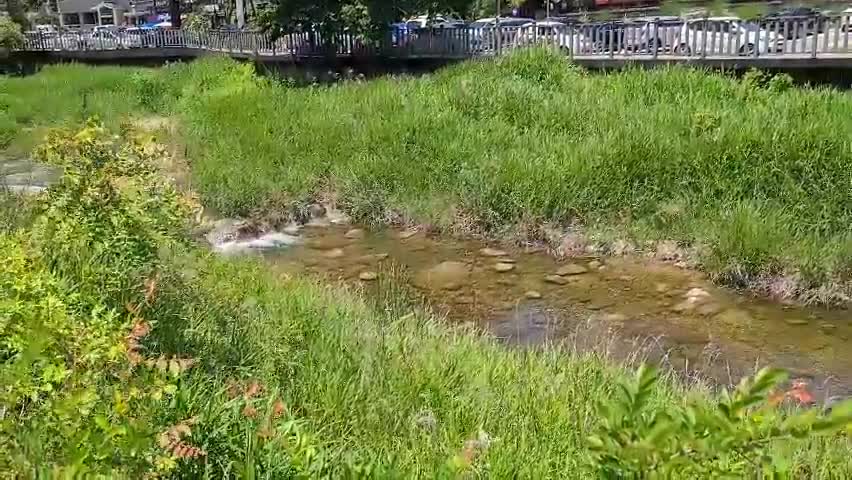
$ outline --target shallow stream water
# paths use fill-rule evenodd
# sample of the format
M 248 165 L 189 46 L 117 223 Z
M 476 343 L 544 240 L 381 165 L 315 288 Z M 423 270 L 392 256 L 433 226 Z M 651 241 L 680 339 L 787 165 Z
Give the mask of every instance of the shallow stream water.
M 565 341 L 608 345 L 610 354 L 624 358 L 640 347 L 678 369 L 699 373 L 721 383 L 735 382 L 743 375 L 753 372 L 758 364 L 788 368 L 794 377 L 805 379 L 823 397 L 852 394 L 852 311 L 782 305 L 715 286 L 700 273 L 643 258 L 576 258 L 560 261 L 539 250 L 509 249 L 479 242 L 433 237 L 420 232 L 391 230 L 372 232 L 342 225 L 305 227 L 287 237 L 287 247 L 263 252 L 267 262 L 275 269 L 361 285 L 369 295 L 384 274 L 404 283 L 423 295 L 429 305 L 453 322 L 472 322 L 506 342 L 527 346 Z
M 0 189 L 7 189 L 12 192 L 17 193 L 36 193 L 45 189 L 49 184 L 57 179 L 60 173 L 57 169 L 50 168 L 36 163 L 26 158 L 21 158 L 4 156 L 2 151 L 0 151 Z
M 609 354 L 624 358 L 640 351 L 685 372 L 695 372 L 721 383 L 732 383 L 765 364 L 789 369 L 794 377 L 803 378 L 824 397 L 852 394 L 852 312 L 842 309 L 831 310 L 778 304 L 715 286 L 699 273 L 641 257 L 574 258 L 560 262 L 542 250 L 505 248 L 476 241 L 431 236 L 422 232 L 390 230 L 373 232 L 352 227 L 332 216 L 311 224 L 238 242 L 217 243 L 216 248 L 226 253 L 250 250 L 261 252 L 271 268 L 362 286 L 368 295 L 383 281 L 401 282 L 422 295 L 428 304 L 451 322 L 472 323 L 508 343 L 524 347 L 567 341 L 581 348 L 606 348 Z M 0 186 L 19 192 L 39 192 L 58 177 L 59 172 L 20 158 L 0 157 Z

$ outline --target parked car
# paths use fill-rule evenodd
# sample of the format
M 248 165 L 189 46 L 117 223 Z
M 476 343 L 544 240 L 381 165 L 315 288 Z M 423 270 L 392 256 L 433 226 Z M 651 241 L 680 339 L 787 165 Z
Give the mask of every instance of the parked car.
M 154 39 L 152 33 L 155 30 L 145 27 L 128 27 L 120 34 L 126 38 L 126 42 L 129 47 L 147 47 L 154 46 Z
M 635 50 L 651 53 L 656 49 L 658 51 L 672 51 L 677 43 L 677 39 L 685 21 L 682 18 L 674 16 L 662 16 L 660 17 L 640 17 L 632 19 L 630 22 L 636 30 L 634 34 L 629 34 L 628 45 L 632 46 Z
M 512 43 L 518 46 L 545 45 L 552 45 L 557 47 L 566 52 L 570 51 L 571 47 L 571 40 L 568 35 L 568 27 L 564 23 L 551 20 L 544 20 L 536 22 L 530 22 L 519 27 L 514 38 Z
M 815 29 L 822 34 L 824 15 L 818 10 L 808 7 L 797 7 L 793 8 L 789 8 L 770 13 L 760 19 L 760 23 L 761 27 L 767 30 L 774 30 L 777 23 L 780 34 L 785 34 L 784 25 L 787 25 L 786 34 L 787 39 L 803 38 L 807 36 L 808 32 L 813 33 Z
M 762 29 L 758 23 L 744 21 L 736 17 L 717 17 L 713 18 L 690 20 L 684 23 L 679 35 L 677 45 L 674 50 L 674 54 L 689 55 L 699 53 L 700 49 L 705 48 L 709 51 L 720 52 L 735 48 L 737 52 L 730 52 L 740 55 L 753 55 L 757 48 L 766 49 L 770 52 L 777 52 L 782 46 L 781 38 L 773 32 Z
M 425 28 L 460 28 L 464 26 L 465 22 L 459 19 L 442 15 L 432 16 L 422 15 L 417 17 L 411 18 L 405 21 L 407 28 L 413 30 Z
M 471 46 L 477 49 L 488 49 L 493 48 L 496 44 L 496 36 L 495 32 L 498 21 L 497 17 L 490 17 L 477 20 L 468 25 Z M 530 23 L 534 23 L 536 21 L 530 18 L 508 17 L 499 17 L 499 25 L 501 30 L 501 44 L 506 45 L 511 44 L 519 28 Z
M 391 41 L 393 46 L 401 46 L 415 41 L 418 37 L 419 31 L 430 29 L 449 29 L 462 28 L 465 26 L 465 22 L 459 19 L 440 15 L 432 17 L 422 15 L 402 22 L 398 22 L 391 24 Z
M 43 38 L 52 38 L 59 34 L 54 25 L 44 24 L 42 25 L 36 25 L 33 31 L 37 33 Z

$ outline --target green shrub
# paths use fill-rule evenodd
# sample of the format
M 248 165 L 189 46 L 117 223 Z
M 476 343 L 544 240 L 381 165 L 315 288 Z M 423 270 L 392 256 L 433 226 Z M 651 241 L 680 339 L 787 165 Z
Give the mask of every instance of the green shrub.
M 723 391 L 718 403 L 710 404 L 703 400 L 661 409 L 649 407 L 648 403 L 657 383 L 657 371 L 644 365 L 637 372 L 635 381 L 618 383 L 611 396 L 600 401 L 599 410 L 602 420 L 597 434 L 589 437 L 591 466 L 604 478 L 783 478 L 798 477 L 807 472 L 791 471 L 790 458 L 785 454 L 780 455 L 768 446 L 780 440 L 795 441 L 818 435 L 832 435 L 852 425 L 852 400 L 834 407 L 830 414 L 821 416 L 813 409 L 796 412 L 781 411 L 778 404 L 783 398 L 774 392 L 787 375 L 781 371 L 764 368 L 753 377 L 744 379 L 733 392 Z
M 0 149 L 3 149 L 9 146 L 12 142 L 17 134 L 19 127 L 13 118 L 0 110 Z
M 77 132 L 56 132 L 38 152 L 41 160 L 63 167 L 64 175 L 41 200 L 32 226 L 12 234 L 0 234 L 0 347 L 3 415 L 1 433 L 3 470 L 30 476 L 57 475 L 85 475 L 115 471 L 129 473 L 149 470 L 154 457 L 170 458 L 166 453 L 182 440 L 178 439 L 166 446 L 158 444 L 158 436 L 169 427 L 169 423 L 158 424 L 151 419 L 159 416 L 180 385 L 180 375 L 193 361 L 176 357 L 145 360 L 140 342 L 151 329 L 145 315 L 156 300 L 156 275 L 159 251 L 174 244 L 183 214 L 175 193 L 155 180 L 139 150 L 118 149 L 95 123 Z
M 8 16 L 0 16 L 0 49 L 14 49 L 23 45 L 25 38 L 21 30 L 21 27 Z
M 45 261 L 58 275 L 77 279 L 76 285 L 86 296 L 99 297 L 115 308 L 121 308 L 133 298 L 127 298 L 141 279 L 151 277 L 159 266 L 159 256 L 162 250 L 183 240 L 187 224 L 185 207 L 178 193 L 159 176 L 150 157 L 141 148 L 117 146 L 98 123 L 90 122 L 86 128 L 75 133 L 61 129 L 50 133 L 45 143 L 36 150 L 35 158 L 41 162 L 62 168 L 63 175 L 44 197 L 42 210 L 33 227 L 32 238 L 41 251 Z

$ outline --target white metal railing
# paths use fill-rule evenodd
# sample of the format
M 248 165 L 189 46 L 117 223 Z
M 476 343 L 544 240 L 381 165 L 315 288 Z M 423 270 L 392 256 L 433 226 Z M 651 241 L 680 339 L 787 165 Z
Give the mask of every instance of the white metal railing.
M 673 21 L 582 23 L 555 27 L 551 24 L 533 24 L 522 27 L 474 27 L 406 30 L 391 30 L 382 38 L 369 40 L 357 35 L 342 33 L 329 38 L 317 32 L 290 33 L 276 38 L 261 32 L 166 30 L 86 33 L 78 32 L 50 35 L 32 32 L 26 34 L 25 51 L 100 51 L 142 49 L 189 49 L 262 56 L 318 57 L 323 56 L 362 56 L 459 58 L 497 54 L 512 49 L 534 45 L 552 46 L 576 57 L 726 58 L 731 57 L 852 57 L 852 18 L 846 14 L 837 16 L 790 18 L 747 22 L 735 19 L 700 19 Z

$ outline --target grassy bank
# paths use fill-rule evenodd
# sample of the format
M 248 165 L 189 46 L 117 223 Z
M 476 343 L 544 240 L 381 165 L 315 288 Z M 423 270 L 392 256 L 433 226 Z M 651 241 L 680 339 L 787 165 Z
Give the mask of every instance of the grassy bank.
M 639 245 L 670 238 L 684 244 L 709 272 L 728 282 L 743 285 L 761 278 L 787 278 L 784 295 L 802 295 L 824 286 L 817 296 L 825 300 L 848 291 L 852 261 L 852 196 L 849 186 L 852 181 L 852 95 L 836 91 L 792 88 L 783 80 L 748 76 L 745 81 L 681 68 L 589 75 L 544 52 L 531 52 L 498 61 L 466 63 L 420 79 L 388 79 L 323 88 L 294 89 L 254 76 L 248 68 L 220 58 L 156 71 L 59 67 L 29 78 L 4 81 L 6 114 L 22 125 L 59 122 L 97 111 L 114 120 L 127 112 L 155 111 L 180 116 L 196 183 L 206 204 L 227 215 L 243 215 L 276 199 L 300 199 L 331 190 L 360 221 L 375 223 L 402 218 L 442 226 L 494 233 L 518 224 L 533 232 L 542 223 L 581 225 L 592 240 L 626 240 Z M 92 92 L 85 106 L 78 100 L 82 91 Z
M 451 328 L 418 309 L 394 283 L 380 284 L 379 309 L 367 304 L 354 293 L 277 275 L 253 260 L 221 260 L 199 249 L 189 239 L 192 203 L 160 178 L 150 149 L 125 146 L 96 125 L 52 135 L 37 158 L 65 169 L 62 180 L 30 203 L 33 207 L 0 230 L 0 409 L 0 473 L 9 477 L 112 475 L 187 478 L 451 478 L 475 476 L 502 478 L 641 478 L 656 470 L 663 478 L 696 478 L 722 473 L 741 478 L 760 473 L 812 478 L 847 478 L 852 470 L 849 439 L 841 429 L 852 422 L 852 405 L 839 406 L 829 415 L 778 407 L 779 398 L 770 392 L 779 380 L 770 373 L 726 396 L 713 396 L 697 386 L 686 387 L 670 379 L 655 382 L 647 370 L 634 383 L 629 373 L 602 356 L 565 349 L 508 349 L 487 338 Z M 18 199 L 5 199 L 0 205 L 16 205 Z

